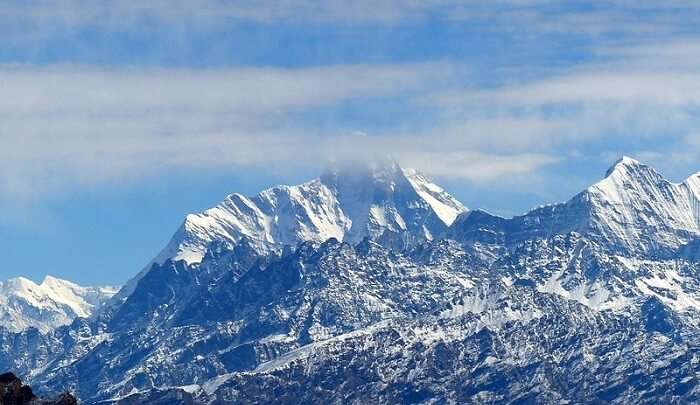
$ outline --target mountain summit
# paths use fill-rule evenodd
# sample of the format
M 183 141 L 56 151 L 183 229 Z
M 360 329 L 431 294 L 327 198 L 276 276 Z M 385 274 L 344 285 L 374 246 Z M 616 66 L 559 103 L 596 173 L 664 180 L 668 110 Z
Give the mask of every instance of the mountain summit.
M 650 254 L 656 254 L 674 251 L 679 247 L 700 234 L 700 225 L 699 206 L 700 190 L 696 175 L 679 184 L 670 182 L 652 168 L 628 157 L 622 157 L 607 173 L 606 178 L 587 189 L 578 199 L 586 202 L 590 208 L 590 229 L 607 242 L 615 245 L 628 252 L 633 251 Z
M 534 237 L 542 238 L 574 232 L 581 234 L 605 247 L 609 251 L 628 256 L 641 255 L 647 257 L 673 254 L 677 249 L 700 235 L 700 176 L 694 175 L 678 185 L 669 181 L 651 167 L 629 157 L 623 157 L 608 169 L 604 178 L 566 202 L 539 207 L 523 215 L 507 219 L 476 211 L 462 214 L 448 231 L 447 237 L 479 241 L 496 239 L 512 245 Z
M 367 162 L 340 163 L 326 170 L 321 177 L 296 186 L 277 186 L 250 197 L 231 193 L 222 203 L 201 213 L 189 215 L 166 247 L 155 259 L 159 264 L 167 259 L 184 260 L 190 264 L 200 262 L 211 241 L 222 240 L 233 242 L 246 238 L 262 251 L 273 244 L 294 246 L 304 241 L 322 242 L 330 238 L 356 243 L 366 237 L 375 240 L 382 238 L 397 237 L 407 241 L 432 239 L 443 232 L 465 208 L 461 203 L 416 170 L 402 168 L 392 159 L 377 159 Z

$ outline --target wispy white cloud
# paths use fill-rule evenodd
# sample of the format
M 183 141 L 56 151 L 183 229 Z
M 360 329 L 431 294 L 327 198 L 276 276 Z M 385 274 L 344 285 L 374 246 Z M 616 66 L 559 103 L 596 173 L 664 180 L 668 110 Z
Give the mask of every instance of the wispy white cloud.
M 132 181 L 174 169 L 215 169 L 223 167 L 274 167 L 294 165 L 321 166 L 330 158 L 347 158 L 379 153 L 392 154 L 408 165 L 422 168 L 432 174 L 455 177 L 480 182 L 510 174 L 522 176 L 558 160 L 544 153 L 529 153 L 528 145 L 519 143 L 524 133 L 534 136 L 558 130 L 557 123 L 531 119 L 476 120 L 471 123 L 439 128 L 405 125 L 412 120 L 399 112 L 393 117 L 394 127 L 403 129 L 362 132 L 362 122 L 339 125 L 330 131 L 312 123 L 288 123 L 290 119 L 324 108 L 342 108 L 342 103 L 406 99 L 405 111 L 411 111 L 413 97 L 449 84 L 449 79 L 457 67 L 441 64 L 406 64 L 402 65 L 346 65 L 299 69 L 234 69 L 203 71 L 167 70 L 104 69 L 75 66 L 43 67 L 14 66 L 0 69 L 0 79 L 6 84 L 0 107 L 0 194 L 28 198 L 87 185 L 121 180 Z M 511 149 L 492 148 L 489 139 L 510 137 Z M 431 114 L 430 108 L 422 108 L 417 114 Z
M 477 183 L 487 182 L 499 179 L 503 181 L 506 176 L 521 178 L 525 176 L 532 176 L 543 167 L 557 162 L 561 158 L 545 153 L 533 153 L 524 148 L 506 150 L 499 148 L 492 148 L 487 140 L 491 137 L 491 131 L 496 131 L 499 127 L 513 137 L 517 122 L 507 123 L 495 123 L 491 128 L 487 122 L 477 123 L 475 128 L 436 128 L 421 131 L 357 136 L 353 135 L 325 139 L 319 145 L 326 155 L 341 159 L 354 159 L 371 156 L 375 153 L 388 154 L 398 159 L 404 166 L 417 168 L 432 175 L 459 179 Z M 497 132 L 496 138 L 508 136 L 503 132 Z M 523 125 L 538 124 L 523 122 Z
M 5 96 L 0 101 L 0 114 L 67 114 L 78 112 L 85 114 L 104 113 L 122 114 L 151 112 L 158 113 L 166 111 L 191 113 L 201 109 L 224 113 L 235 112 L 246 114 L 311 107 L 355 97 L 388 95 L 419 88 L 428 82 L 439 81 L 450 73 L 450 66 L 443 64 L 421 63 L 401 65 L 343 65 L 292 69 L 270 68 L 238 68 L 215 70 L 142 69 L 116 69 L 73 66 L 35 67 L 23 65 L 2 67 L 0 71 Z
M 523 83 L 514 83 L 490 89 L 478 89 L 460 90 L 436 94 L 426 100 L 448 106 L 487 103 L 509 107 L 515 105 L 530 107 L 557 104 L 634 103 L 674 106 L 700 103 L 698 76 L 700 72 L 700 42 L 698 38 L 691 37 L 662 43 L 604 46 L 593 51 L 601 58 L 572 67 L 564 72 Z
M 38 23 L 61 23 L 67 25 L 85 25 L 99 23 L 117 27 L 141 22 L 145 20 L 169 22 L 178 21 L 206 21 L 247 20 L 265 23 L 276 22 L 395 22 L 405 19 L 437 16 L 467 18 L 483 16 L 486 11 L 494 8 L 525 8 L 557 3 L 545 0 L 517 0 L 473 1 L 467 2 L 456 0 L 355 0 L 351 1 L 335 0 L 320 1 L 310 0 L 290 0 L 281 2 L 273 0 L 249 0 L 229 1 L 207 0 L 194 1 L 188 0 L 153 0 L 148 2 L 126 0 L 116 3 L 65 0 L 35 2 L 7 1 L 0 8 L 0 18 L 34 21 Z
M 700 50 L 700 42 L 689 37 L 675 42 L 658 44 L 605 47 L 598 50 L 602 58 L 580 65 L 565 72 L 520 83 L 510 83 L 486 89 L 482 88 L 455 89 L 426 96 L 421 100 L 424 105 L 441 105 L 450 124 L 448 131 L 460 131 L 468 136 L 474 126 L 473 121 L 491 128 L 482 130 L 490 135 L 480 140 L 496 150 L 516 150 L 545 153 L 563 152 L 572 148 L 593 150 L 599 152 L 607 147 L 621 149 L 621 142 L 631 149 L 628 154 L 638 150 L 643 154 L 646 143 L 658 147 L 661 140 L 666 153 L 676 148 L 685 148 L 684 152 L 700 156 L 695 148 L 687 148 L 700 128 L 697 112 L 700 107 L 700 62 L 695 51 Z
M 274 162 L 301 159 L 323 140 L 320 134 L 286 124 L 289 114 L 336 106 L 352 100 L 368 100 L 402 96 L 433 85 L 449 75 L 449 67 L 441 64 L 402 65 L 346 65 L 300 69 L 237 69 L 194 71 L 172 70 L 117 70 L 69 66 L 37 68 L 24 66 L 0 68 L 3 93 L 0 105 L 0 192 L 31 196 L 39 192 L 60 188 L 71 182 L 84 183 L 138 175 L 174 167 L 216 167 L 220 165 L 254 165 L 265 161 Z
M 568 160 L 621 152 L 654 158 L 653 145 L 663 144 L 663 154 L 675 153 L 675 162 L 691 162 L 700 155 L 699 141 L 700 123 L 695 113 L 700 104 L 700 71 L 692 53 L 697 44 L 689 39 L 664 45 L 609 47 L 600 50 L 601 59 L 555 76 L 489 88 L 470 87 L 453 77 L 465 67 L 445 64 L 347 65 L 294 69 L 241 68 L 220 70 L 108 69 L 79 66 L 7 66 L 0 69 L 4 97 L 0 101 L 0 195 L 31 196 L 72 186 L 123 179 L 130 180 L 176 168 L 277 167 L 293 164 L 321 165 L 326 156 L 344 157 L 380 152 L 393 154 L 406 164 L 437 174 L 481 183 L 510 176 L 522 177 L 540 174 L 544 168 Z M 369 110 L 390 101 L 401 106 L 390 116 L 388 128 L 365 128 L 363 123 L 339 123 L 331 129 L 298 118 L 350 102 Z M 427 117 L 416 121 L 414 115 Z

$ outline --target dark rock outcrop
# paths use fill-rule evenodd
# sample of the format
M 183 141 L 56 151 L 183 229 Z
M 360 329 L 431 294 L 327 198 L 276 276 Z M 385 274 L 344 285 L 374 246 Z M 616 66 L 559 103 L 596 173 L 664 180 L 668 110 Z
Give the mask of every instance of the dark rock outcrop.
M 22 381 L 12 373 L 5 373 L 0 375 L 0 405 L 77 405 L 77 399 L 67 392 L 63 394 L 54 400 L 43 400 L 37 397 L 33 392 L 31 387 L 22 384 Z

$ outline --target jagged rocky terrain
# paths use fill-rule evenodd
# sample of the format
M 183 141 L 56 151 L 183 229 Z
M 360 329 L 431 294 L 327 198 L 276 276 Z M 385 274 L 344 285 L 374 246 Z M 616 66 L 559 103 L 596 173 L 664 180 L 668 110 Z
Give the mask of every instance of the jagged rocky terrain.
M 85 403 L 569 403 L 683 403 L 700 401 L 697 377 L 700 367 L 700 175 L 679 184 L 670 183 L 650 167 L 625 157 L 607 171 L 605 178 L 564 203 L 541 207 L 515 218 L 501 218 L 479 210 L 469 210 L 424 176 L 390 162 L 329 170 L 321 178 L 298 186 L 273 188 L 251 198 L 233 194 L 214 209 L 188 217 L 167 247 L 108 303 L 93 315 L 47 332 L 0 330 L 0 367 L 20 374 L 42 393 L 73 392 Z

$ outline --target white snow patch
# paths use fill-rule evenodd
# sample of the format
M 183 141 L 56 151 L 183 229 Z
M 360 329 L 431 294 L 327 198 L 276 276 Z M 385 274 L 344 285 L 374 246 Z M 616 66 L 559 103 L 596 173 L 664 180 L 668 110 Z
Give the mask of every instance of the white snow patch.
M 656 297 L 665 304 L 678 311 L 682 311 L 690 308 L 700 310 L 700 302 L 693 296 L 685 292 L 680 284 L 684 279 L 675 271 L 666 270 L 661 278 L 660 274 L 655 274 L 651 277 L 647 277 L 635 280 L 635 285 L 642 294 Z M 669 293 L 663 293 L 657 290 L 665 290 Z
M 622 295 L 614 295 L 598 282 L 587 284 L 581 284 L 571 291 L 564 288 L 561 283 L 561 278 L 563 274 L 563 270 L 553 274 L 544 284 L 538 285 L 537 290 L 540 292 L 558 295 L 566 299 L 578 302 L 596 311 L 611 310 L 618 310 L 629 306 L 633 300 Z

